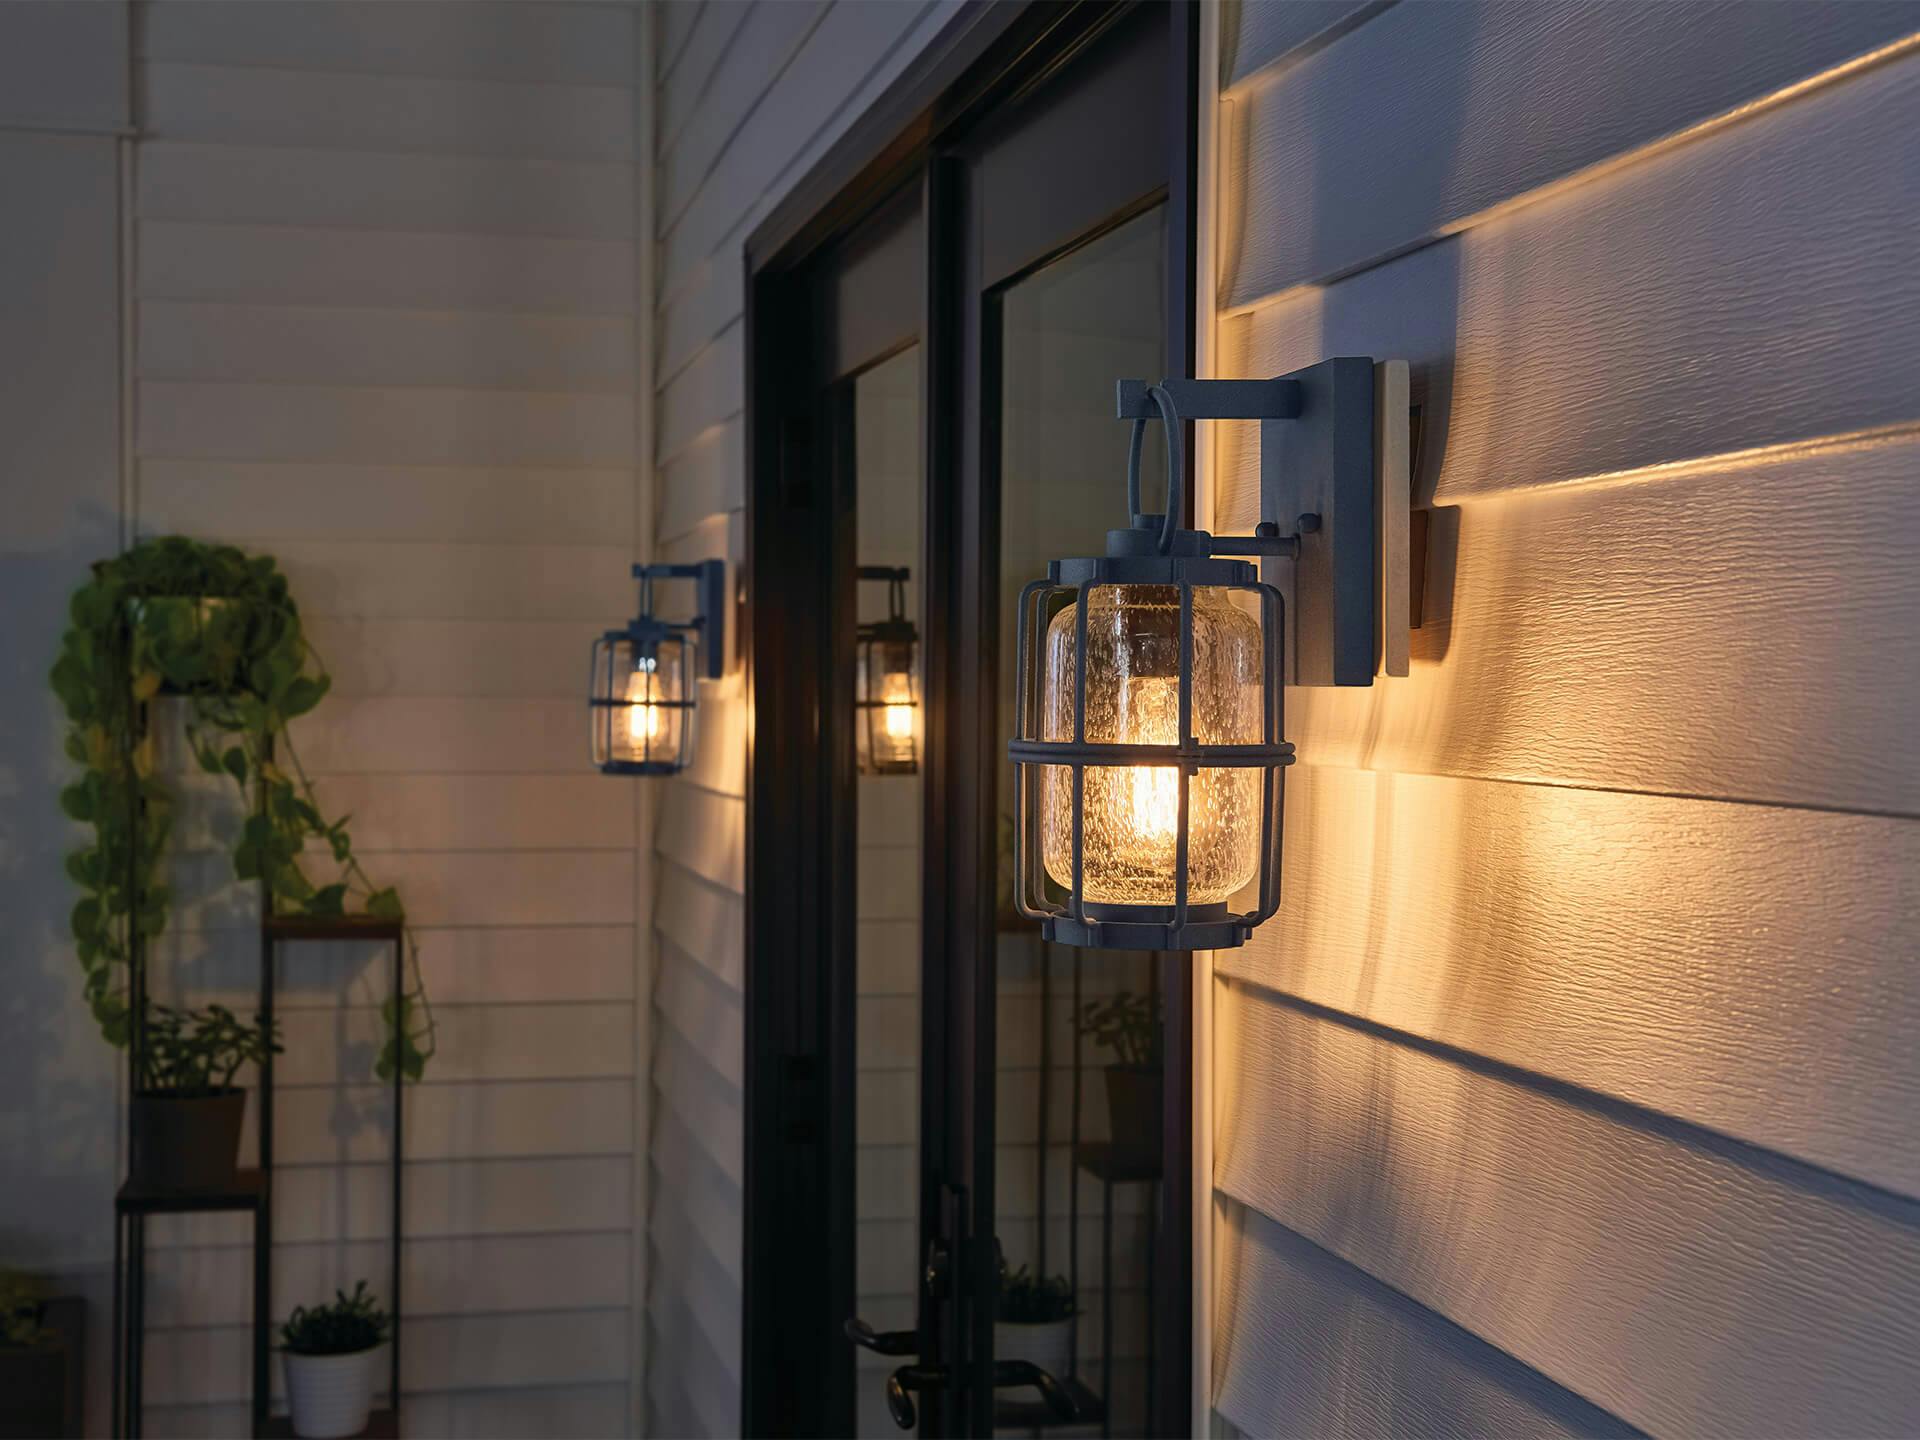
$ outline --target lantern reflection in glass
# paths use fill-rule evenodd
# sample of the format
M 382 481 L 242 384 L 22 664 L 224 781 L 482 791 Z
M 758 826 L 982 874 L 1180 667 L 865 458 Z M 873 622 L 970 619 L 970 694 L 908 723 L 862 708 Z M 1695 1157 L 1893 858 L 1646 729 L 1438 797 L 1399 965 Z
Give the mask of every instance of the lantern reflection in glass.
M 911 572 L 901 567 L 861 566 L 856 573 L 859 580 L 888 582 L 888 618 L 859 626 L 857 643 L 854 705 L 856 758 L 860 774 L 916 774 L 919 711 L 916 679 L 918 634 L 905 612 L 905 586 Z

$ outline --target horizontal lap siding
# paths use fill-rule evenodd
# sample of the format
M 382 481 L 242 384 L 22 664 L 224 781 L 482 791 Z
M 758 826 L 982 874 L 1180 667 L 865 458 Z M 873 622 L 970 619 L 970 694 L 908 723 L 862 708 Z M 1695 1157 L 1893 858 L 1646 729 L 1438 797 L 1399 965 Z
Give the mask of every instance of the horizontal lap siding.
M 516 5 L 239 7 L 162 2 L 140 10 L 142 137 L 136 162 L 135 357 L 139 528 L 224 539 L 279 555 L 337 687 L 295 737 L 327 808 L 352 814 L 366 868 L 405 897 L 439 1026 L 438 1054 L 406 1099 L 405 1374 L 410 1432 L 623 1433 L 639 1309 L 635 1275 L 635 812 L 587 767 L 579 722 L 578 681 L 589 639 L 628 607 L 635 518 L 634 17 L 616 6 Z M 385 1274 L 388 1100 L 370 1078 L 390 962 L 360 946 L 289 948 L 280 984 L 287 1053 L 277 1072 L 276 1313 L 353 1278 Z M 149 1392 L 155 1431 L 220 1434 L 244 1428 L 243 1231 L 212 1219 L 158 1226 Z M 245 1002 L 248 918 L 222 899 L 219 821 L 185 822 L 177 966 Z
M 954 8 L 947 0 L 814 0 L 784 4 L 679 3 L 657 7 L 655 136 L 657 231 L 653 530 L 658 558 L 688 561 L 719 555 L 738 565 L 743 557 L 745 357 L 741 273 L 743 244 L 750 231 L 934 34 Z M 699 755 L 689 775 L 664 787 L 659 798 L 654 1027 L 662 1038 L 652 1059 L 658 1114 L 653 1140 L 647 1395 L 655 1434 L 733 1434 L 738 1425 L 741 1114 L 746 708 L 738 677 L 702 686 Z
M 128 5 L 0 5 L 0 424 L 0 492 L 7 510 L 0 532 L 0 676 L 0 771 L 6 775 L 0 905 L 7 927 L 5 1040 L 0 1042 L 0 1083 L 8 1097 L 0 1135 L 0 1232 L 7 1265 L 40 1276 L 53 1293 L 81 1295 L 91 1307 L 94 1332 L 85 1384 L 85 1434 L 103 1433 L 108 1423 L 106 1330 L 115 1184 L 123 1122 L 119 1057 L 102 1042 L 82 994 L 68 925 L 75 894 L 63 863 L 84 833 L 59 815 L 58 798 L 73 769 L 61 754 L 61 713 L 46 689 L 74 589 L 91 563 L 117 549 L 122 512 L 120 334 L 122 145 L 115 134 L 128 126 Z
M 1291 1007 L 1242 984 L 1227 984 L 1218 1005 L 1223 1117 L 1216 1154 L 1220 1188 L 1638 1427 L 1659 1433 L 1721 1436 L 1909 1433 L 1920 1395 L 1911 1355 L 1920 1338 L 1920 1205 L 1869 1192 L 1736 1144 L 1687 1133 L 1598 1098 L 1555 1092 Z
M 1238 1201 L 1224 1200 L 1219 1207 L 1220 1292 L 1215 1344 L 1226 1385 L 1218 1400 L 1218 1410 L 1248 1436 L 1630 1436 L 1637 1433 L 1503 1353 Z
M 1920 352 L 1910 234 L 1919 199 L 1906 156 L 1920 112 L 1920 6 L 1246 5 L 1223 58 L 1232 106 L 1220 259 L 1225 373 L 1275 375 L 1337 353 L 1409 358 L 1423 421 L 1415 502 L 1432 508 L 1424 627 L 1413 635 L 1413 675 L 1363 689 L 1290 691 L 1285 904 L 1249 946 L 1217 956 L 1215 1407 L 1243 1433 L 1906 1434 L 1920 1409 L 1909 1363 L 1920 1300 L 1920 1156 L 1912 1132 L 1916 845 L 1912 689 L 1920 414 L 1905 376 Z M 1259 518 L 1252 437 L 1229 426 L 1215 510 L 1229 533 Z

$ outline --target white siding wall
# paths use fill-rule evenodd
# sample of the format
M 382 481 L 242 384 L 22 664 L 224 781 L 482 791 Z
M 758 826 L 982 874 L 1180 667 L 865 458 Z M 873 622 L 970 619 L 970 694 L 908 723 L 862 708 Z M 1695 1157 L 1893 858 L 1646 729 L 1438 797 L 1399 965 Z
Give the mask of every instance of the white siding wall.
M 954 8 L 952 0 L 761 0 L 752 4 L 679 2 L 658 7 L 657 60 L 656 530 L 658 559 L 681 560 L 742 555 L 743 437 L 742 249 L 751 230 L 936 32 Z M 743 710 L 738 678 L 704 689 L 702 751 L 693 771 L 664 788 L 658 829 L 657 970 L 654 993 L 656 1116 L 652 1138 L 648 1385 L 650 1432 L 663 1435 L 732 1434 L 739 1418 L 744 750 Z
M 399 6 L 154 3 L 137 8 L 138 147 L 135 158 L 136 520 L 139 532 L 219 537 L 280 556 L 336 685 L 295 739 L 328 807 L 350 813 L 367 868 L 403 891 L 439 1022 L 439 1054 L 408 1100 L 404 1387 L 411 1434 L 613 1434 L 626 1431 L 634 1347 L 635 1067 L 638 1042 L 634 798 L 586 765 L 579 693 L 589 637 L 631 611 L 636 498 L 635 18 L 627 8 L 554 4 Z M 385 1285 L 385 1119 L 369 1078 L 383 965 L 336 947 L 293 950 L 282 988 L 288 1051 L 279 1073 L 276 1310 L 364 1274 Z M 240 1223 L 211 1219 L 156 1225 L 147 1394 L 154 1433 L 245 1433 L 247 1252 Z M 175 947 L 196 981 L 249 974 L 245 909 L 188 903 Z M 187 860 L 209 879 L 222 868 L 211 854 Z
M 1912 265 L 1920 91 L 1920 6 L 1276 4 L 1227 10 L 1227 165 L 1220 205 L 1223 373 L 1268 376 L 1344 352 L 1409 358 L 1425 423 L 1415 502 L 1434 509 L 1425 627 L 1413 636 L 1413 675 L 1356 691 L 1291 691 L 1285 905 L 1252 945 L 1218 956 L 1215 1406 L 1244 1433 L 1910 1434 L 1920 1419 L 1920 1139 L 1913 1126 L 1920 1012 L 1915 587 L 1920 571 L 1920 282 Z M 1228 444 L 1216 513 L 1227 532 L 1258 518 L 1254 451 L 1240 436 Z
M 60 817 L 57 798 L 69 771 L 61 746 L 63 715 L 47 684 L 71 594 L 90 562 L 120 543 L 120 133 L 128 126 L 127 12 L 123 5 L 0 5 L 0 387 L 0 747 L 0 971 L 7 994 L 0 1011 L 0 1263 L 44 1276 L 56 1294 L 84 1294 L 95 1307 L 94 1392 L 102 1397 L 118 1129 L 116 1066 L 81 998 L 67 926 L 73 898 L 62 860 L 81 832 Z M 104 1433 L 106 1414 L 96 1407 L 89 1433 Z

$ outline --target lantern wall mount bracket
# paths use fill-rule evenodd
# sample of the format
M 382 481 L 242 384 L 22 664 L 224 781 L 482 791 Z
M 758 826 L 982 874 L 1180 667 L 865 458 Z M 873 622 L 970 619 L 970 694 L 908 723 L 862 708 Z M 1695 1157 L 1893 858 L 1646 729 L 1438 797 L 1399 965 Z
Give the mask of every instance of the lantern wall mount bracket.
M 1291 632 L 1284 652 L 1291 684 L 1369 686 L 1376 674 L 1406 675 L 1409 644 L 1409 383 L 1407 362 L 1339 356 L 1273 379 L 1170 379 L 1160 382 L 1183 420 L 1259 420 L 1260 523 L 1250 536 L 1210 536 L 1206 544 L 1215 556 L 1261 556 L 1263 577 L 1282 591 Z M 1146 381 L 1122 379 L 1117 386 L 1117 414 L 1122 419 L 1160 418 Z
M 630 631 L 650 623 L 662 631 L 692 632 L 700 638 L 698 650 L 704 678 L 719 681 L 725 674 L 725 561 L 718 558 L 683 564 L 658 563 L 633 565 L 631 575 L 642 583 L 641 619 L 630 625 Z M 695 581 L 695 615 L 689 622 L 650 621 L 653 611 L 651 590 L 656 582 L 670 579 L 685 579 Z

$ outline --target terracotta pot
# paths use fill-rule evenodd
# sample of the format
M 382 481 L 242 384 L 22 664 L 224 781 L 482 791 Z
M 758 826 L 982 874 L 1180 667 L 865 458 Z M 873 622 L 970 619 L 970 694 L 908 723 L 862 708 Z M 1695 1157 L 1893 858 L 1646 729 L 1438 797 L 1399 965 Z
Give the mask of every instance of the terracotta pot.
M 375 1387 L 387 1351 L 385 1342 L 361 1351 L 329 1355 L 305 1355 L 283 1350 L 282 1355 L 293 1433 L 311 1440 L 333 1440 L 359 1434 L 367 1426 Z
M 133 1096 L 129 1173 L 132 1180 L 152 1188 L 193 1192 L 226 1188 L 234 1183 L 246 1096 L 244 1089 L 233 1087 L 212 1094 L 186 1097 L 150 1092 Z
M 1162 1154 L 1163 1118 L 1162 1068 L 1156 1065 L 1116 1064 L 1105 1067 L 1111 1139 L 1115 1152 L 1141 1162 L 1158 1163 Z

